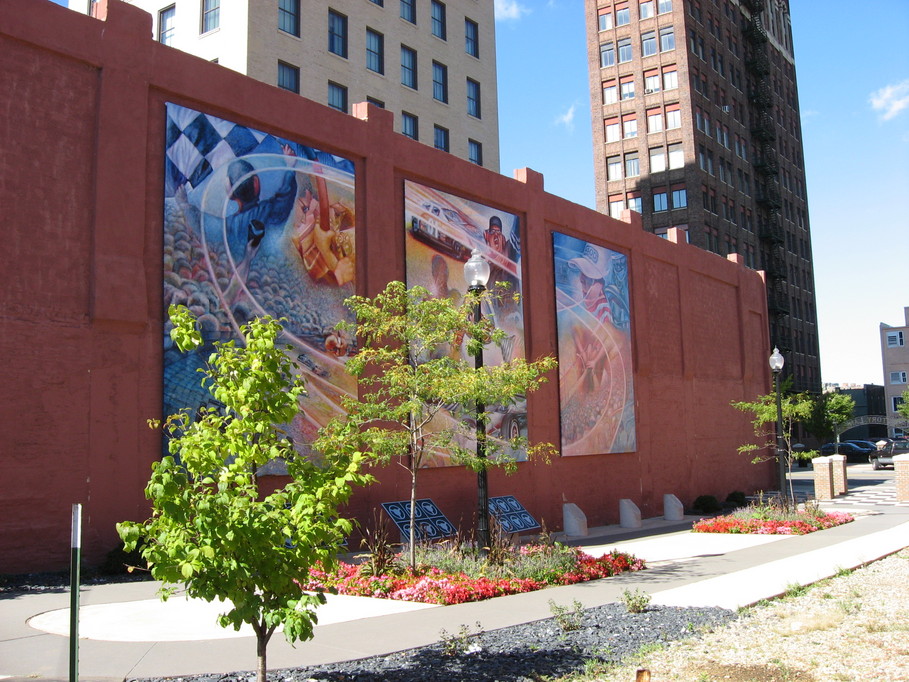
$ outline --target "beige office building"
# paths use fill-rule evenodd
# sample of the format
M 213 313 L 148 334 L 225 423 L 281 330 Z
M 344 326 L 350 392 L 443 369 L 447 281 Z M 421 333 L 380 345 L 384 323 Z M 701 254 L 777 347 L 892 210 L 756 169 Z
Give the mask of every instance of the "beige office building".
M 880 323 L 881 350 L 883 367 L 885 398 L 887 415 L 891 425 L 895 424 L 898 426 L 889 428 L 890 436 L 902 434 L 909 435 L 909 426 L 904 419 L 896 410 L 903 401 L 903 394 L 909 387 L 909 307 L 904 308 L 905 326 L 892 326 L 884 323 Z
M 370 101 L 394 112 L 396 131 L 498 172 L 499 163 L 495 33 L 493 0 L 304 0 L 126 0 L 152 14 L 154 35 L 159 41 L 267 83 L 299 93 L 308 98 L 348 113 L 355 102 Z M 88 12 L 92 0 L 69 0 L 70 9 Z

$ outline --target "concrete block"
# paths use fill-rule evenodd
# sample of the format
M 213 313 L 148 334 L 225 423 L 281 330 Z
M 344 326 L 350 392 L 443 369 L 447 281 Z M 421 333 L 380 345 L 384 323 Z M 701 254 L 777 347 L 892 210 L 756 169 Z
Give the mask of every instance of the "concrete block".
M 588 534 L 587 517 L 576 504 L 567 502 L 563 504 L 563 527 L 564 531 L 568 536 L 579 537 L 586 537 Z
M 664 494 L 663 499 L 664 519 L 668 521 L 679 521 L 683 520 L 684 514 L 684 507 L 680 500 L 673 494 Z
M 637 505 L 629 498 L 619 500 L 620 512 L 620 526 L 623 528 L 642 528 L 641 512 Z

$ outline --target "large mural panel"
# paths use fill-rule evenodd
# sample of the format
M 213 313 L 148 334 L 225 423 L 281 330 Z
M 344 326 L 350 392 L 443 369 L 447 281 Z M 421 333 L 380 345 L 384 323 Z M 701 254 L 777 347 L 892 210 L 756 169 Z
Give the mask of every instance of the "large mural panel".
M 561 452 L 563 456 L 624 452 L 633 451 L 636 447 L 627 257 L 622 254 L 561 233 L 553 232 L 553 241 L 558 343 L 561 426 Z
M 185 354 L 174 349 L 166 324 L 164 339 L 164 414 L 217 403 L 199 384 L 198 368 L 203 366 L 214 341 L 239 339 L 239 329 L 248 319 L 267 314 L 284 320 L 285 342 L 292 347 L 291 357 L 306 376 L 308 394 L 302 400 L 302 411 L 288 428 L 301 452 L 307 453 L 318 428 L 340 410 L 341 396 L 355 394 L 356 382 L 344 369 L 345 358 L 356 351 L 355 341 L 333 330 L 338 320 L 354 321 L 342 302 L 356 291 L 354 164 L 350 161 L 303 145 L 168 102 L 167 109 L 164 221 L 164 304 L 183 303 L 198 317 L 206 345 L 195 353 Z
M 476 247 L 492 265 L 488 289 L 500 283 L 507 284 L 509 293 L 522 293 L 520 220 L 518 216 L 410 181 L 405 181 L 406 278 L 408 287 L 422 286 L 436 296 L 462 300 L 467 290 L 462 267 Z M 491 318 L 496 326 L 506 332 L 507 338 L 503 346 L 488 345 L 484 352 L 484 363 L 494 365 L 515 358 L 525 357 L 522 299 L 508 295 L 496 298 L 483 308 L 483 315 Z M 487 429 L 490 436 L 504 440 L 527 435 L 526 401 L 522 398 L 511 405 L 490 408 L 491 416 Z M 450 465 L 449 457 L 440 451 L 430 458 L 429 467 Z M 466 416 L 447 413 L 438 418 L 446 425 L 449 420 L 461 419 Z M 449 350 L 468 360 L 465 343 L 459 348 Z M 526 460 L 526 452 L 510 452 L 518 461 Z

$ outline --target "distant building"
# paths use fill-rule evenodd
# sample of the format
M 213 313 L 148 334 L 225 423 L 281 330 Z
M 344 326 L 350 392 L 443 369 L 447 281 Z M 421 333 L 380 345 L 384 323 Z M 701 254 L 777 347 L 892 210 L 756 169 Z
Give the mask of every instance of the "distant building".
M 884 386 L 872 384 L 866 384 L 860 387 L 841 387 L 835 391 L 848 395 L 852 398 L 855 404 L 853 416 L 857 418 L 868 416 L 881 416 L 886 414 Z M 889 435 L 886 426 L 877 424 L 866 424 L 854 427 L 842 435 L 842 439 L 862 439 L 874 442 L 879 439 Z
M 881 353 L 882 357 L 885 395 L 887 415 L 893 421 L 902 421 L 904 424 L 902 428 L 891 429 L 891 436 L 895 433 L 909 434 L 909 426 L 905 425 L 905 419 L 897 413 L 897 409 L 903 401 L 903 394 L 909 387 L 909 334 L 909 307 L 904 308 L 905 326 L 891 326 L 880 322 Z
M 720 255 L 740 254 L 748 267 L 766 271 L 771 347 L 777 346 L 785 356 L 784 372 L 792 376 L 795 390 L 821 391 L 821 383 L 812 256 L 798 98 L 788 0 L 585 0 L 597 201 L 598 210 L 618 218 L 626 208 L 641 213 L 645 230 L 664 236 L 672 226 L 685 231 L 689 243 Z
M 313 0 L 125 0 L 151 13 L 156 40 L 256 79 L 291 91 L 349 114 L 352 103 L 368 101 L 395 113 L 395 131 L 498 172 L 499 150 L 494 9 L 492 0 L 334 0 L 328 3 Z M 70 9 L 89 13 L 93 0 L 68 0 Z

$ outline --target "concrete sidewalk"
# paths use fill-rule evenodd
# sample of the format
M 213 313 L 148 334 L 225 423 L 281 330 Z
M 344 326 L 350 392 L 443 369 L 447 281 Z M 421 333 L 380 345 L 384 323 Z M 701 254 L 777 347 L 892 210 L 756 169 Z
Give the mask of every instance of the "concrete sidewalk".
M 479 621 L 488 630 L 550 617 L 549 599 L 567 605 L 578 599 L 586 608 L 618 601 L 624 589 L 641 589 L 651 595 L 655 604 L 736 608 L 779 595 L 795 584 L 807 584 L 877 559 L 909 546 L 909 505 L 881 504 L 879 494 L 874 504 L 859 503 L 851 509 L 849 499 L 862 500 L 862 488 L 836 502 L 835 510 L 857 512 L 856 522 L 804 536 L 715 535 L 689 533 L 690 518 L 682 525 L 653 518 L 632 534 L 616 526 L 594 529 L 580 544 L 594 556 L 618 548 L 648 561 L 649 569 L 608 579 L 460 605 L 443 607 L 352 597 L 335 597 L 322 609 L 314 640 L 292 647 L 277 633 L 269 646 L 270 670 L 348 660 L 426 645 L 438 641 L 442 629 L 452 632 Z M 156 596 L 157 583 L 146 582 L 85 587 L 81 595 L 80 630 L 80 680 L 101 680 L 252 670 L 255 664 L 255 638 L 248 632 L 225 631 L 213 624 L 218 607 L 176 597 L 161 605 Z M 0 598 L 0 677 L 65 680 L 68 674 L 68 592 Z

